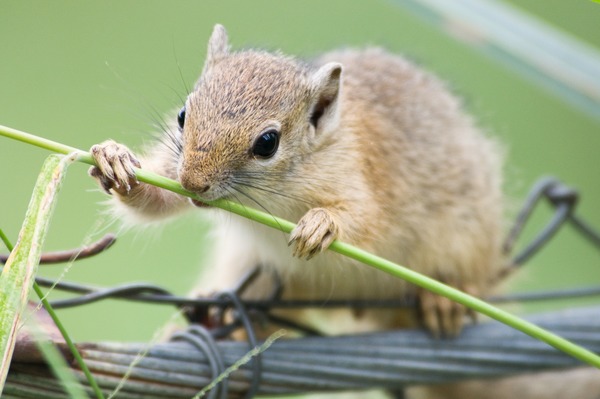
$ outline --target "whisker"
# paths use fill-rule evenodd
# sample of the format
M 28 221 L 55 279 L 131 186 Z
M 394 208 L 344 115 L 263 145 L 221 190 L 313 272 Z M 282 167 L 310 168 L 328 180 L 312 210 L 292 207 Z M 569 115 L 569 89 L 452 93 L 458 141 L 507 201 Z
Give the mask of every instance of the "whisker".
M 241 191 L 234 189 L 236 188 L 231 187 L 231 189 L 226 187 L 225 189 L 231 197 L 235 199 L 235 201 L 241 205 L 245 210 L 247 210 L 246 206 L 241 199 L 237 196 L 235 192 L 239 192 L 245 195 L 245 194 L 240 192 Z M 249 219 L 251 225 L 255 235 L 257 235 L 256 226 L 256 222 L 253 220 Z
M 178 98 L 180 102 L 182 107 L 184 106 L 187 98 L 187 96 L 183 97 L 179 91 L 174 88 L 171 88 L 171 89 L 173 92 Z
M 270 171 L 268 174 L 261 170 L 259 171 L 244 171 L 243 173 L 248 176 L 254 175 L 263 178 L 268 178 L 271 176 L 279 176 L 284 177 L 289 181 L 307 182 L 310 180 L 315 180 L 330 183 L 340 184 L 340 180 L 335 176 L 335 172 L 339 167 L 338 163 L 332 160 L 340 157 L 331 156 L 332 161 L 326 160 L 327 161 L 320 160 L 317 162 L 309 155 L 295 155 L 286 160 L 291 163 L 289 170 L 281 171 Z M 298 169 L 298 164 L 307 165 L 311 165 L 319 168 L 319 170 L 330 170 L 332 171 L 331 175 L 316 179 L 312 176 L 309 180 L 297 171 L 294 174 L 294 169 Z M 330 152 L 340 152 L 342 149 L 337 149 L 333 150 L 329 149 L 322 149 L 319 153 Z M 355 186 L 349 182 L 342 182 L 349 186 Z
M 259 186 L 253 185 L 242 180 L 233 178 L 232 181 L 235 184 L 261 191 L 276 195 L 296 201 L 302 202 L 309 205 L 310 207 L 314 206 L 312 203 L 302 198 L 297 197 L 274 190 Z
M 237 195 L 231 190 L 229 188 L 225 187 L 225 189 L 228 193 L 228 195 L 234 198 L 236 202 L 246 209 L 245 205 L 243 203 Z M 227 206 L 228 214 L 231 214 L 231 208 L 228 203 Z
M 186 81 L 183 75 L 182 69 L 175 51 L 175 44 L 176 43 L 172 42 L 173 55 L 178 71 L 180 80 L 185 91 L 185 93 L 189 93 L 192 91 L 191 90 Z M 182 102 L 182 106 L 185 105 L 185 100 L 178 94 L 179 97 Z
M 343 182 L 339 180 L 324 178 L 319 178 L 291 177 L 285 173 L 281 173 L 275 174 L 271 173 L 267 174 L 263 173 L 250 174 L 241 171 L 236 173 L 236 177 L 246 183 L 251 184 L 247 182 L 261 181 L 259 187 L 254 188 L 261 189 L 265 186 L 272 186 L 280 184 L 281 180 L 284 180 L 288 183 L 303 185 L 309 188 L 315 186 L 316 184 L 325 185 L 330 189 L 333 185 L 338 187 L 342 186 L 353 190 L 354 186 L 351 182 Z M 296 198 L 294 199 L 301 200 L 300 198 Z M 282 195 L 284 194 L 278 193 L 278 194 Z
M 161 133 L 158 135 L 158 139 L 173 156 L 177 158 L 182 154 L 183 150 L 183 146 L 181 140 L 180 133 L 178 129 L 172 127 L 164 118 L 159 112 L 152 108 L 151 109 L 153 112 L 149 115 L 156 127 L 160 129 Z
M 167 131 L 165 131 L 163 137 L 161 138 L 161 142 L 169 151 L 175 159 L 179 158 L 183 152 L 183 144 L 181 141 L 180 132 L 174 129 L 170 129 Z
M 161 132 L 166 132 L 170 130 L 169 125 L 166 119 L 164 113 L 161 112 L 153 106 L 148 106 L 147 108 L 151 111 L 150 115 L 154 123 L 160 128 Z
M 264 206 L 254 198 L 247 193 L 240 189 L 232 186 L 231 188 L 236 191 L 243 195 L 255 203 L 268 214 L 271 216 L 278 226 L 283 233 L 283 229 L 274 215 Z M 285 238 L 285 233 L 284 236 Z

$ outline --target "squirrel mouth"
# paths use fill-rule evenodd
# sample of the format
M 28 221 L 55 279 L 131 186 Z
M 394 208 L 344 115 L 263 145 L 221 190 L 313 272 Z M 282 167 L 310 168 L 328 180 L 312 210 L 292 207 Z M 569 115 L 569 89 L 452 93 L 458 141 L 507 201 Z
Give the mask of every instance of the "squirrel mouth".
M 201 208 L 209 207 L 209 205 L 196 199 L 190 198 L 190 202 L 195 206 Z

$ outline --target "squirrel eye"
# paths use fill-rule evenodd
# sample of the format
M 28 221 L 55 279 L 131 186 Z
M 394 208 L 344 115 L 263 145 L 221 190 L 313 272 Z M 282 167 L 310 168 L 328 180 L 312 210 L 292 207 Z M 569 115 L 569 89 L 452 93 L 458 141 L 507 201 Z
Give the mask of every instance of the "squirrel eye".
M 269 158 L 273 156 L 278 149 L 279 141 L 279 132 L 274 129 L 270 129 L 265 132 L 256 140 L 252 149 L 253 155 L 263 158 Z
M 186 110 L 185 105 L 179 112 L 177 116 L 177 121 L 180 129 L 183 129 L 185 122 Z

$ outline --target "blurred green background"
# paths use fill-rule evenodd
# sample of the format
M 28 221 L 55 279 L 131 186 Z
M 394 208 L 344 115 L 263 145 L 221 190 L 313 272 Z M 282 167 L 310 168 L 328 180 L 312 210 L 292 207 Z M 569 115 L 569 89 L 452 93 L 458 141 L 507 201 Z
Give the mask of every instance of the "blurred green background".
M 600 139 L 600 123 L 414 16 L 396 3 L 383 1 L 202 1 L 59 1 L 4 1 L 0 1 L 0 123 L 84 149 L 111 137 L 134 148 L 150 138 L 156 116 L 177 107 L 202 68 L 207 39 L 216 21 L 227 26 L 233 47 L 258 46 L 307 57 L 341 46 L 381 45 L 411 57 L 448 80 L 486 130 L 499 138 L 507 146 L 506 189 L 513 205 L 511 216 L 532 183 L 541 175 L 555 175 L 582 191 L 583 199 L 578 213 L 600 228 L 600 186 L 598 182 Z M 72 248 L 111 231 L 120 233 L 118 243 L 106 254 L 74 264 L 65 274 L 63 279 L 107 286 L 136 281 L 154 282 L 182 295 L 190 289 L 202 265 L 206 248 L 206 227 L 200 218 L 190 217 L 157 227 L 123 231 L 103 214 L 102 201 L 106 198 L 87 175 L 87 167 L 79 164 L 71 168 L 54 217 L 46 250 Z M 563 288 L 600 283 L 600 255 L 569 228 L 565 229 L 510 282 L 510 290 Z M 76 340 L 148 340 L 172 312 L 173 308 L 111 301 L 59 312 Z M 0 227 L 15 241 L 40 165 L 48 152 L 0 137 Z M 513 1 L 511 2 L 600 48 L 600 5 L 587 0 L 563 1 Z M 527 234 L 530 238 L 550 214 L 546 208 L 537 212 Z M 56 277 L 64 272 L 62 266 L 44 266 L 39 274 Z M 524 308 L 528 311 L 572 304 L 552 302 Z

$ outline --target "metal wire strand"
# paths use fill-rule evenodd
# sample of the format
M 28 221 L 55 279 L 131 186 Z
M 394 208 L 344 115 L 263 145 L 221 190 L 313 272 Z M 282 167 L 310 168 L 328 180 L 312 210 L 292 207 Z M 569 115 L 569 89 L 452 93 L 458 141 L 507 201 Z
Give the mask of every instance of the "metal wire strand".
M 91 257 L 96 255 L 110 248 L 116 242 L 116 237 L 112 234 L 107 234 L 99 240 L 89 245 L 79 248 L 62 251 L 50 252 L 42 254 L 39 263 L 42 264 L 53 264 L 74 261 Z M 7 263 L 8 255 L 4 254 L 0 254 L 0 263 Z
M 220 297 L 229 299 L 233 303 L 236 313 L 236 317 L 241 323 L 246 333 L 250 351 L 258 346 L 258 341 L 254 329 L 253 324 L 244 305 L 236 292 L 231 291 L 229 292 L 224 292 L 219 295 Z M 252 374 L 250 386 L 245 396 L 246 399 L 253 399 L 259 390 L 262 376 L 262 354 L 259 353 L 251 359 Z
M 582 363 L 548 345 L 498 322 L 492 321 L 475 325 L 468 325 L 460 336 L 454 339 L 435 339 L 422 330 L 403 330 L 331 337 L 310 337 L 276 341 L 262 356 L 262 378 L 257 395 L 278 395 L 328 391 L 353 391 L 378 388 L 395 390 L 415 385 L 425 385 L 485 378 L 498 378 L 518 374 L 579 367 Z M 217 368 L 211 366 L 219 355 L 226 370 L 248 353 L 248 342 L 221 340 L 212 341 L 205 335 L 200 339 L 204 344 L 190 346 L 190 341 L 166 342 L 155 344 L 147 350 L 147 343 L 105 343 L 79 344 L 79 348 L 86 362 L 103 388 L 109 391 L 118 385 L 124 373 L 129 372 L 129 378 L 119 393 L 120 399 L 188 399 L 213 381 Z M 531 321 L 595 352 L 600 354 L 600 306 L 550 312 L 526 318 Z M 3 394 L 15 398 L 38 397 L 64 399 L 66 395 L 49 370 L 41 364 L 21 363 L 16 351 Z M 254 373 L 251 365 L 243 365 L 221 383 L 227 385 L 227 398 L 244 398 L 251 388 Z M 142 348 L 147 353 L 130 371 L 130 366 Z M 76 369 L 74 374 L 85 384 L 84 379 Z
M 193 325 L 185 331 L 175 333 L 170 340 L 174 342 L 181 341 L 185 341 L 196 347 L 199 351 L 203 353 L 210 367 L 212 374 L 212 380 L 216 379 L 225 371 L 224 360 L 221 352 L 217 349 L 217 345 L 212 336 L 205 328 L 199 325 Z M 208 394 L 208 399 L 217 399 L 215 398 L 226 399 L 228 396 L 228 391 L 227 384 L 217 384 Z
M 557 209 L 551 219 L 537 236 L 517 255 L 513 259 L 513 265 L 518 266 L 522 265 L 539 251 L 555 234 L 566 221 L 572 221 L 571 217 L 579 199 L 578 193 L 555 178 L 551 177 L 545 177 L 536 182 L 525 201 L 524 205 L 518 215 L 515 223 L 509 233 L 506 239 L 503 247 L 506 254 L 512 254 L 516 242 L 520 236 L 529 218 L 542 199 L 546 199 Z M 591 234 L 593 235 L 592 227 L 586 226 Z
M 150 294 L 157 294 L 160 296 L 171 297 L 170 292 L 163 288 L 153 285 L 141 283 L 130 283 L 122 286 L 100 289 L 92 289 L 76 298 L 51 301 L 51 306 L 57 309 L 78 306 L 106 299 L 120 298 L 127 299 L 133 299 L 145 301 L 149 301 L 144 297 Z

